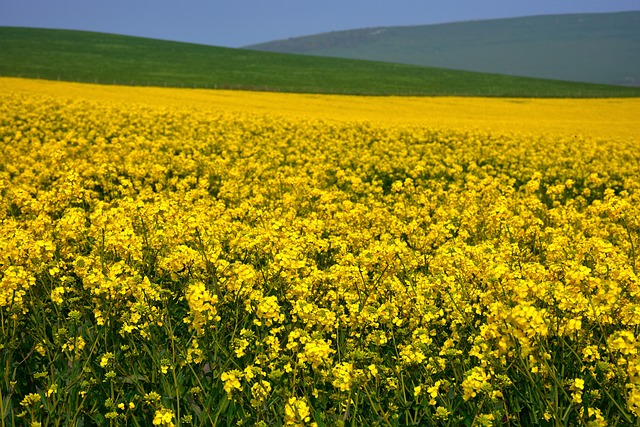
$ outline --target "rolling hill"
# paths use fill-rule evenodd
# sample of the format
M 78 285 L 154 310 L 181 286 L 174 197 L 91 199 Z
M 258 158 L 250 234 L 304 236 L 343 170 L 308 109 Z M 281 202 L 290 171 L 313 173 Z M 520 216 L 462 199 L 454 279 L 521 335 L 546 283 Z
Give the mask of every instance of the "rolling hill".
M 335 93 L 377 95 L 449 95 L 472 96 L 551 97 L 589 97 L 640 96 L 640 88 L 634 88 L 574 83 L 459 71 L 403 64 L 253 51 L 92 32 L 28 28 L 0 27 L 0 76 L 23 77 L 109 84 L 144 85 L 180 87 L 226 88 L 314 93 Z
M 255 50 L 371 60 L 491 73 L 607 84 L 640 86 L 640 11 L 615 13 L 554 15 L 462 22 L 434 25 L 371 28 L 327 33 L 259 44 L 246 47 Z

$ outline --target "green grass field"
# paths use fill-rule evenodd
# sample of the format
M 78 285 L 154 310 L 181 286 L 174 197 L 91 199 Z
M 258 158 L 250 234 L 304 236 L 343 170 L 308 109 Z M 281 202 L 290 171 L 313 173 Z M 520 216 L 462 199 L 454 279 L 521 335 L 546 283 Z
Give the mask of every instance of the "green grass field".
M 457 71 L 408 65 L 252 51 L 90 32 L 6 27 L 0 27 L 0 75 L 5 76 L 113 84 L 242 89 L 296 92 L 378 95 L 447 95 L 470 96 L 551 97 L 617 97 L 640 96 L 640 88 L 634 88 L 574 83 Z
M 373 28 L 332 32 L 259 44 L 249 47 L 257 50 L 381 61 L 473 71 L 596 83 L 640 86 L 640 11 L 615 13 L 553 15 L 450 23 L 446 24 Z

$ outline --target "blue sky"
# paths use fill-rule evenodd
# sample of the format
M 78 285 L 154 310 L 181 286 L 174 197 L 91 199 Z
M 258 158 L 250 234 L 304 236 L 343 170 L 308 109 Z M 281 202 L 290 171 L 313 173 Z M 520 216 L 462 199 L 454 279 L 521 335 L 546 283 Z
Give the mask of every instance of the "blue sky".
M 331 31 L 379 26 L 432 24 L 436 23 L 545 14 L 607 12 L 640 10 L 640 0 L 396 0 L 180 0 L 0 0 L 0 26 L 18 26 L 88 30 L 232 47 L 239 47 L 255 43 Z

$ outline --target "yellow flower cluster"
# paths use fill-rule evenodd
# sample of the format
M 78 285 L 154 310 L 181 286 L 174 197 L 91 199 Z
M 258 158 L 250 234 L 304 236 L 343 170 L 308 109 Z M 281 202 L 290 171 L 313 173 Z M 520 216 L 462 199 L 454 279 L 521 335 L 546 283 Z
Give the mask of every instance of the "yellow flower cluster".
M 185 297 L 188 303 L 191 314 L 191 318 L 186 318 L 185 322 L 189 323 L 201 335 L 204 331 L 204 327 L 207 323 L 221 320 L 217 314 L 215 306 L 218 299 L 216 295 L 211 295 L 202 282 L 196 282 L 187 286 L 185 292 Z
M 309 407 L 304 399 L 299 399 L 295 397 L 289 398 L 285 407 L 285 418 L 284 416 L 285 426 L 296 427 L 301 427 L 310 424 L 306 424 L 311 420 Z M 317 424 L 313 423 L 311 424 L 315 425 Z
M 111 99 L 104 88 L 75 86 L 64 96 L 35 95 L 27 82 L 0 79 L 0 300 L 3 342 L 16 347 L 14 366 L 32 366 L 19 376 L 24 379 L 48 363 L 44 373 L 73 368 L 80 395 L 96 409 L 108 398 L 142 402 L 156 386 L 163 388 L 145 422 L 160 426 L 200 419 L 201 426 L 223 418 L 233 408 L 258 424 L 311 425 L 323 414 L 322 425 L 433 424 L 438 422 L 490 424 L 504 419 L 523 426 L 551 419 L 598 423 L 611 416 L 630 424 L 640 415 L 640 284 L 638 277 L 640 242 L 640 160 L 637 122 L 620 131 L 617 120 L 590 122 L 601 106 L 614 104 L 623 118 L 638 112 L 638 101 L 532 101 L 540 131 L 531 124 L 508 132 L 517 119 L 445 118 L 434 111 L 432 127 L 426 119 L 341 121 L 334 110 L 316 116 L 304 103 L 328 105 L 323 97 L 217 93 L 233 105 L 201 101 L 169 99 L 161 90 L 115 89 Z M 13 407 L 27 407 L 45 399 L 36 390 L 58 390 L 51 384 L 36 386 L 27 380 Z M 271 115 L 248 106 L 259 96 L 280 107 Z M 585 106 L 583 116 L 556 121 L 565 106 Z M 489 100 L 454 100 L 470 109 L 488 109 Z M 21 324 L 34 329 L 33 343 L 17 339 Z M 406 100 L 402 112 L 421 103 L 424 116 L 428 101 Z M 371 101 L 372 108 L 402 103 L 401 99 Z M 33 86 L 51 94 L 57 86 L 40 82 Z M 135 417 L 133 403 L 129 412 L 108 412 L 118 417 Z M 284 109 L 296 100 L 300 115 Z M 222 403 L 215 413 L 206 412 L 213 401 Z M 532 401 L 542 405 L 535 410 L 521 410 Z M 54 352 L 70 353 L 64 365 Z M 42 329 L 34 318 L 50 321 Z M 468 420 L 460 411 L 475 411 Z M 124 92 L 140 97 L 127 101 Z
M 0 307 L 8 306 L 15 307 L 19 307 L 23 312 L 26 310 L 23 301 L 27 291 L 35 282 L 35 278 L 22 266 L 17 266 L 9 265 L 4 269 L 2 278 L 0 281 Z
M 172 427 L 176 426 L 173 422 L 174 414 L 170 409 L 162 408 L 163 409 L 156 410 L 154 415 L 153 424 L 154 425 Z

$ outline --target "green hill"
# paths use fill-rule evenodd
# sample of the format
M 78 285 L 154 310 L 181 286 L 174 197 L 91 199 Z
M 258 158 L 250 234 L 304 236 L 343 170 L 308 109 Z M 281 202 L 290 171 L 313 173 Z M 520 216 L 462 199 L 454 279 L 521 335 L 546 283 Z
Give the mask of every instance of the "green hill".
M 384 27 L 335 32 L 266 43 L 247 47 L 258 50 L 372 60 L 482 72 L 608 84 L 640 86 L 640 11 L 615 13 L 554 15 L 452 23 L 448 24 L 400 27 Z
M 455 95 L 478 96 L 557 97 L 640 96 L 640 88 L 594 85 L 466 72 L 399 64 L 252 51 L 91 32 L 8 27 L 0 27 L 0 76 L 9 76 L 113 84 L 216 88 L 229 88 L 316 93 L 340 93 L 378 95 Z

